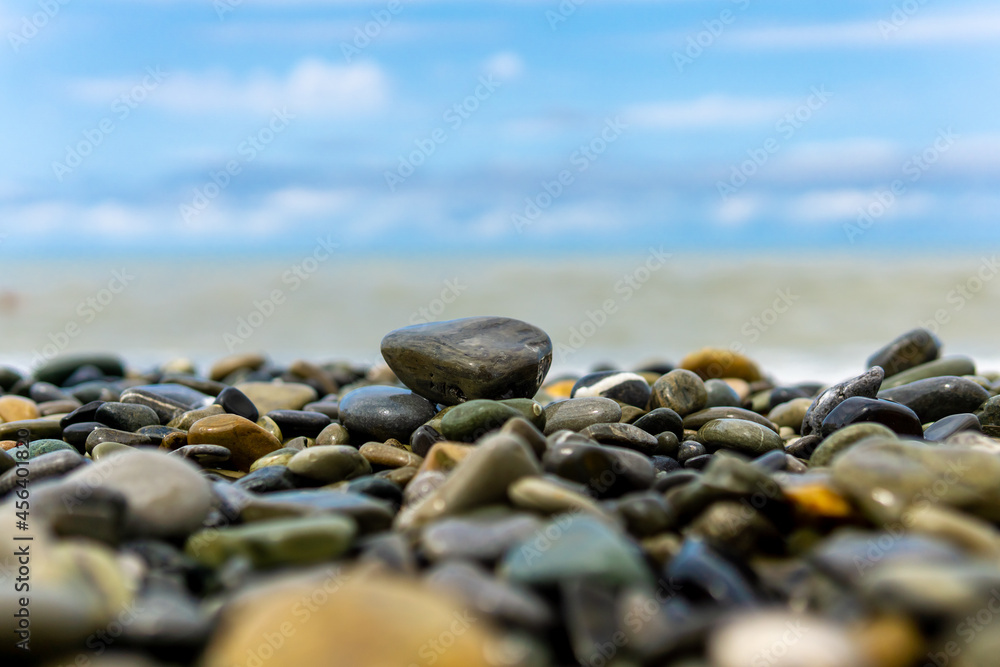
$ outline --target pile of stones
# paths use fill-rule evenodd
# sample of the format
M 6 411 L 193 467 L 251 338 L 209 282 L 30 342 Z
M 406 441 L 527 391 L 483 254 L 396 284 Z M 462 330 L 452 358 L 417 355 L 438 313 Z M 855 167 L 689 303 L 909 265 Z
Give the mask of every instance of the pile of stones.
M 145 373 L 128 369 L 116 354 L 75 355 L 51 359 L 28 374 L 0 367 L 0 612 L 12 627 L 0 647 L 8 664 L 89 665 L 190 665 L 523 666 L 832 667 L 990 666 L 1000 664 L 1000 530 L 1000 375 L 980 372 L 967 356 L 941 356 L 941 342 L 924 328 L 905 333 L 859 364 L 859 374 L 835 385 L 779 385 L 744 355 L 706 347 L 673 364 L 656 363 L 632 370 L 598 369 L 580 376 L 548 378 L 553 351 L 549 335 L 528 323 L 501 317 L 478 317 L 401 328 L 382 339 L 383 365 L 295 362 L 283 368 L 251 353 L 221 359 L 204 374 L 182 358 Z

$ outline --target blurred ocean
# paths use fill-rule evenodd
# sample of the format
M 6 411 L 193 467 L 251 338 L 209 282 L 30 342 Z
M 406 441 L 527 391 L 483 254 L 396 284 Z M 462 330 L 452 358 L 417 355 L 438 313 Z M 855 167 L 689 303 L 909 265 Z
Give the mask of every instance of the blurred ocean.
M 379 341 L 389 330 L 412 323 L 485 314 L 504 315 L 525 320 L 546 329 L 557 347 L 552 372 L 583 372 L 599 362 L 628 368 L 653 360 L 679 361 L 684 354 L 706 345 L 742 349 L 780 382 L 835 381 L 860 371 L 868 355 L 900 333 L 922 324 L 937 329 L 948 354 L 970 354 L 983 370 L 1000 370 L 1000 286 L 992 253 L 955 257 L 765 257 L 662 255 L 501 258 L 387 258 L 352 259 L 322 252 L 284 259 L 187 259 L 180 257 L 37 261 L 5 261 L 0 286 L 0 362 L 25 367 L 56 352 L 114 350 L 139 369 L 182 355 L 204 365 L 233 351 L 266 351 L 275 361 L 344 359 L 362 362 L 379 361 Z

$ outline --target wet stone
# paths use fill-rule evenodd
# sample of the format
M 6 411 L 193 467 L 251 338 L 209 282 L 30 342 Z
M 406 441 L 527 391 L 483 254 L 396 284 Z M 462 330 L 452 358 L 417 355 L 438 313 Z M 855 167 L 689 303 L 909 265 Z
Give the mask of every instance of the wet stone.
M 185 552 L 205 565 L 217 567 L 227 560 L 239 556 L 247 559 L 256 567 L 263 568 L 281 565 L 316 563 L 333 559 L 347 551 L 353 541 L 356 531 L 355 523 L 348 518 L 334 515 L 285 518 L 280 521 L 267 521 L 195 534 L 187 541 Z
M 767 419 L 779 427 L 792 427 L 797 433 L 801 428 L 801 426 L 807 412 L 813 401 L 808 398 L 796 398 L 787 402 L 779 404 L 769 412 Z
M 230 459 L 231 453 L 227 448 L 216 445 L 198 444 L 200 445 L 190 445 L 184 446 L 170 452 L 171 455 L 190 460 L 203 467 L 210 467 L 226 461 Z
M 350 479 L 371 473 L 371 467 L 368 461 L 358 450 L 352 447 L 343 445 L 332 445 L 328 446 L 316 446 L 299 452 L 289 460 L 288 467 L 291 472 L 306 478 L 322 483 L 330 483 Z
M 145 426 L 156 425 L 160 423 L 159 416 L 152 408 L 142 405 L 113 402 L 105 402 L 95 411 L 94 420 L 102 423 L 111 428 L 125 431 L 134 432 Z
M 809 459 L 815 450 L 823 440 L 822 436 L 816 434 L 804 436 L 788 443 L 785 448 L 786 453 L 801 459 Z
M 522 321 L 500 317 L 473 317 L 462 319 L 410 326 L 391 332 L 382 339 L 381 354 L 400 381 L 415 392 L 437 403 L 452 405 L 474 399 L 532 398 L 542 384 L 552 361 L 552 342 L 544 331 Z
M 932 422 L 954 414 L 973 412 L 990 398 L 990 393 L 972 380 L 954 376 L 943 376 L 918 381 L 891 389 L 880 391 L 877 398 L 893 401 L 902 404 L 914 411 L 922 423 Z
M 344 491 L 372 497 L 389 503 L 397 511 L 403 502 L 402 491 L 398 485 L 387 479 L 374 476 L 366 476 L 342 483 Z
M 979 419 L 975 414 L 967 413 L 961 413 L 948 416 L 937 421 L 924 431 L 924 439 L 930 442 L 942 442 L 946 440 L 956 433 L 971 431 L 972 432 L 982 432 L 982 427 Z
M 64 429 L 73 424 L 98 421 L 96 417 L 97 410 L 103 405 L 104 401 L 97 400 L 87 403 L 70 412 L 61 419 L 59 423 Z
M 302 410 L 274 410 L 266 414 L 278 425 L 285 439 L 300 437 L 316 438 L 323 429 L 331 424 L 332 420 L 327 416 L 321 413 Z
M 153 425 L 142 427 L 136 431 L 137 434 L 145 436 L 149 438 L 156 444 L 162 444 L 164 440 L 172 436 L 183 435 L 186 442 L 187 433 L 182 430 L 163 425 Z
M 679 444 L 677 459 L 682 465 L 687 461 L 696 457 L 704 456 L 707 452 L 705 445 L 700 442 L 689 440 Z
M 228 356 L 219 360 L 210 368 L 209 375 L 210 379 L 216 381 L 222 381 L 238 371 L 245 370 L 251 371 L 260 369 L 267 363 L 267 359 L 263 355 L 252 353 L 242 353 Z
M 229 450 L 232 456 L 231 461 L 237 470 L 247 472 L 255 460 L 280 448 L 282 442 L 256 424 L 236 415 L 220 414 L 201 419 L 194 423 L 189 430 L 187 440 L 190 445 L 206 444 L 222 446 Z
M 26 430 L 29 432 L 29 440 L 61 437 L 62 428 L 59 422 L 46 418 L 34 419 L 0 423 L 0 440 L 17 440 L 19 431 Z
M 579 431 L 594 424 L 605 423 L 616 423 L 620 421 L 622 414 L 621 406 L 616 402 L 608 398 L 600 397 L 588 397 L 584 398 L 573 398 L 552 403 L 545 407 L 545 423 L 544 434 L 549 435 L 561 430 Z
M 831 465 L 835 457 L 846 451 L 851 446 L 867 437 L 876 436 L 889 439 L 895 438 L 895 432 L 885 425 L 875 422 L 863 422 L 849 425 L 833 433 L 821 441 L 809 458 L 809 463 L 811 467 L 827 466 Z
M 41 439 L 30 442 L 29 449 L 29 458 L 34 458 L 52 452 L 64 450 L 76 452 L 77 450 L 67 443 L 60 439 Z
M 62 439 L 73 446 L 81 454 L 86 453 L 85 443 L 87 438 L 92 431 L 98 428 L 104 428 L 103 425 L 97 422 L 84 422 L 73 424 L 65 428 L 61 435 Z
M 356 389 L 343 396 L 340 403 L 340 420 L 353 439 L 361 443 L 368 441 L 383 441 L 393 438 L 402 442 L 408 442 L 411 435 L 418 427 L 434 417 L 437 411 L 434 405 L 425 398 L 405 389 L 380 386 L 370 386 Z
M 699 439 L 710 453 L 723 448 L 736 451 L 751 457 L 756 457 L 771 451 L 784 449 L 781 438 L 771 429 L 754 422 L 741 419 L 717 419 L 707 423 L 698 430 Z
M 236 388 L 230 386 L 222 390 L 216 397 L 215 404 L 220 405 L 226 413 L 238 415 L 250 421 L 255 422 L 259 419 L 259 411 L 250 399 L 243 392 Z
M 169 421 L 166 425 L 169 427 L 187 431 L 198 421 L 207 417 L 211 417 L 226 414 L 221 406 L 213 404 L 202 408 L 186 411 Z
M 359 452 L 371 465 L 386 468 L 400 468 L 408 466 L 418 467 L 424 462 L 423 458 L 401 447 L 395 447 L 382 443 L 370 442 L 361 446 Z
M 722 407 L 740 407 L 742 402 L 739 396 L 733 388 L 723 380 L 714 378 L 705 381 L 705 385 L 708 398 L 705 408 Z
M 650 409 L 663 408 L 668 408 L 673 410 L 682 417 L 706 408 L 708 397 L 704 382 L 699 376 L 688 370 L 677 369 L 661 377 L 653 384 L 650 405 Z
M 147 436 L 105 427 L 96 428 L 90 432 L 86 439 L 85 444 L 86 451 L 89 453 L 98 445 L 105 442 L 114 442 L 134 447 L 155 447 L 157 444 L 153 439 Z
M 941 347 L 941 342 L 932 332 L 923 328 L 918 328 L 903 334 L 872 355 L 867 362 L 869 368 L 877 366 L 883 368 L 887 378 L 939 358 Z
M 454 441 L 472 442 L 492 431 L 500 429 L 508 420 L 522 416 L 521 412 L 501 402 L 482 399 L 476 399 L 451 407 L 440 421 L 440 432 L 446 439 Z
M 519 437 L 527 443 L 539 459 L 541 459 L 548 447 L 547 441 L 541 430 L 528 420 L 523 418 L 515 418 L 506 422 L 501 429 L 501 433 L 509 434 Z
M 672 432 L 679 440 L 683 435 L 683 419 L 674 411 L 668 408 L 657 408 L 649 412 L 635 421 L 633 425 L 653 435 L 658 435 L 665 432 Z
M 922 438 L 923 431 L 920 419 L 911 409 L 903 405 L 885 400 L 859 397 L 855 396 L 847 399 L 839 404 L 825 418 L 819 432 L 822 436 L 827 437 L 836 431 L 849 425 L 864 422 L 875 422 L 885 425 L 899 435 Z
M 416 428 L 411 435 L 409 442 L 412 451 L 416 454 L 422 456 L 426 456 L 433 446 L 438 442 L 445 440 L 444 436 L 434 428 L 425 424 Z
M 752 411 L 737 407 L 719 407 L 702 410 L 688 415 L 683 420 L 683 429 L 700 430 L 705 424 L 718 419 L 738 419 L 755 423 L 777 433 L 778 429 L 766 418 Z
M 659 453 L 659 443 L 656 437 L 633 425 L 620 423 L 616 424 L 595 424 L 584 429 L 579 433 L 602 444 L 612 445 L 634 450 L 649 456 Z
M 300 487 L 305 480 L 288 469 L 286 465 L 274 464 L 260 467 L 234 482 L 234 486 L 250 492 L 262 494 L 293 490 Z
M 648 457 L 632 450 L 612 446 L 578 443 L 574 442 L 551 446 L 543 458 L 544 470 L 569 480 L 586 485 L 601 498 L 618 497 L 632 491 L 644 490 L 651 487 L 655 476 L 654 468 Z
M 963 356 L 949 356 L 926 363 L 886 378 L 882 385 L 883 390 L 890 389 L 917 381 L 935 377 L 950 376 L 968 376 L 977 374 L 975 364 L 970 358 Z
M 854 397 L 875 398 L 878 392 L 884 377 L 883 369 L 876 367 L 861 375 L 847 380 L 831 387 L 818 396 L 806 412 L 799 433 L 804 436 L 810 435 L 815 432 L 819 432 L 825 419 L 840 403 L 849 398 Z
M 350 443 L 350 435 L 345 427 L 339 423 L 331 423 L 316 435 L 315 440 L 315 445 L 345 445 Z
M 648 404 L 651 393 L 650 386 L 643 377 L 635 373 L 616 371 L 602 371 L 588 374 L 580 378 L 574 385 L 571 391 L 571 398 L 586 397 L 603 397 L 612 399 L 628 405 L 644 408 Z
M 86 464 L 87 460 L 75 451 L 62 450 L 40 455 L 32 459 L 28 467 L 27 483 L 34 483 L 50 477 L 57 477 Z M 4 496 L 17 487 L 20 480 L 24 481 L 25 477 L 17 475 L 18 469 L 9 469 L 0 476 L 0 497 Z

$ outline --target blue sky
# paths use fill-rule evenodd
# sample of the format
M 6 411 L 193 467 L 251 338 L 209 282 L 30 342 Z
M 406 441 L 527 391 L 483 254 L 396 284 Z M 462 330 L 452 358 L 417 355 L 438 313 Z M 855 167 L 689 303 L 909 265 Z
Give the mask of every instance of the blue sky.
M 349 252 L 496 252 L 641 250 L 653 244 L 702 249 L 815 250 L 977 249 L 1000 239 L 1000 122 L 996 73 L 1000 70 L 1000 9 L 995 3 L 846 0 L 835 3 L 724 1 L 630 2 L 626 1 L 402 2 L 204 0 L 144 1 L 34 0 L 6 2 L 0 8 L 0 122 L 0 250 L 14 253 L 108 251 L 296 251 L 331 232 Z

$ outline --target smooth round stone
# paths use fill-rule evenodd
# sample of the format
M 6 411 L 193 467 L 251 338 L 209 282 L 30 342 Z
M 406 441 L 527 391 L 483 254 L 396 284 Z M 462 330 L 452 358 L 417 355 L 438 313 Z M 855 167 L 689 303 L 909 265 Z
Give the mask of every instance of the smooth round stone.
M 826 416 L 819 431 L 824 438 L 847 425 L 863 422 L 875 422 L 883 424 L 900 435 L 922 438 L 923 432 L 921 421 L 913 410 L 903 405 L 889 401 L 855 396 L 843 401 Z
M 269 494 L 277 492 L 294 490 L 298 488 L 303 479 L 289 470 L 286 465 L 274 463 L 274 464 L 261 466 L 234 482 L 234 486 L 249 492 L 260 494 Z M 266 460 L 269 455 L 258 460 Z
M 920 442 L 871 438 L 856 444 L 837 458 L 832 466 L 834 482 L 840 490 L 877 522 L 897 521 L 914 501 L 921 500 L 952 507 L 993 522 L 1000 520 L 1000 459 L 995 452 L 982 451 L 970 446 L 954 445 L 927 445 Z
M 603 371 L 588 374 L 580 378 L 574 385 L 570 393 L 571 398 L 584 397 L 603 397 L 612 399 L 628 405 L 644 408 L 648 404 L 651 393 L 650 386 L 643 377 L 635 373 L 618 371 Z
M 769 656 L 765 663 L 770 667 L 858 667 L 870 664 L 867 657 L 853 641 L 847 630 L 821 617 L 782 611 L 757 611 L 736 617 L 721 629 L 712 634 L 706 650 L 714 667 L 756 667 L 754 660 Z
M 411 435 L 417 428 L 434 417 L 437 411 L 436 407 L 425 398 L 406 389 L 382 386 L 366 386 L 351 391 L 344 395 L 340 402 L 340 420 L 353 438 L 361 442 L 370 441 L 384 441 L 392 438 L 402 442 L 408 442 Z
M 327 400 L 321 399 L 320 401 L 309 403 L 303 406 L 303 410 L 315 412 L 319 412 L 328 416 L 333 420 L 339 419 L 339 401 L 331 399 Z
M 783 449 L 783 442 L 779 435 L 772 430 L 757 423 L 741 419 L 732 419 L 726 418 L 713 420 L 703 425 L 698 432 L 699 439 L 710 453 L 725 448 L 745 454 L 751 457 L 757 457 L 771 451 Z
M 252 498 L 248 504 L 242 508 L 240 516 L 245 521 L 267 521 L 284 518 L 317 515 L 341 515 L 353 520 L 361 534 L 377 533 L 389 529 L 395 510 L 392 504 L 368 495 L 342 490 L 325 489 L 279 491 Z
M 67 379 L 82 366 L 93 366 L 99 369 L 104 376 L 121 377 L 125 374 L 124 363 L 120 357 L 106 354 L 73 354 L 71 355 L 60 355 L 45 362 L 35 369 L 33 375 L 36 380 L 51 383 L 57 386 L 62 386 Z
M 809 408 L 812 404 L 812 399 L 808 398 L 796 398 L 775 406 L 768 414 L 767 419 L 779 427 L 788 427 L 793 428 L 797 432 L 800 430 L 804 419 Z
M 147 385 L 140 387 L 132 387 L 122 392 L 119 398 L 120 402 L 147 406 L 153 409 L 159 417 L 159 423 L 167 424 L 180 415 L 190 410 L 205 407 L 200 403 L 192 405 L 191 400 L 178 400 L 174 392 L 168 392 L 156 388 L 169 386 L 167 385 Z M 171 385 L 188 391 L 195 391 L 181 385 Z M 205 400 L 210 402 L 210 397 L 204 396 Z
M 512 398 L 499 401 L 502 404 L 513 408 L 519 412 L 522 418 L 528 421 L 537 429 L 543 430 L 545 426 L 545 412 L 543 407 L 537 400 L 526 398 Z
M 61 437 L 62 429 L 59 421 L 54 421 L 48 418 L 38 418 L 40 419 L 23 420 L 11 422 L 0 423 L 0 440 L 18 440 L 18 431 L 25 430 L 29 431 L 29 440 L 44 439 L 50 438 L 56 439 Z
M 728 383 L 721 379 L 713 378 L 705 381 L 705 385 L 707 396 L 706 408 L 721 407 L 740 407 L 742 402 L 739 396 L 736 392 Z
M 463 559 L 492 563 L 499 559 L 512 545 L 530 537 L 543 525 L 541 520 L 533 514 L 515 512 L 505 509 L 485 509 L 459 517 L 443 519 L 427 526 L 421 533 L 420 544 L 422 552 L 431 560 Z
M 887 378 L 939 358 L 941 347 L 941 342 L 932 332 L 923 328 L 918 328 L 901 335 L 876 352 L 868 360 L 866 365 L 870 368 L 876 366 L 883 368 Z
M 801 459 L 807 460 L 811 457 L 815 450 L 824 439 L 818 434 L 801 437 L 787 443 L 785 449 L 786 453 Z
M 343 445 L 331 445 L 327 446 L 315 446 L 299 452 L 289 460 L 288 467 L 290 471 L 303 477 L 323 483 L 329 483 L 351 479 L 364 475 L 371 474 L 371 466 L 358 450 L 352 447 Z
M 678 369 L 670 372 L 656 380 L 652 387 L 650 402 L 651 409 L 662 408 L 670 408 L 682 417 L 705 408 L 708 398 L 704 382 L 698 375 L 689 370 Z
M 40 417 L 40 413 L 36 402 L 28 398 L 12 395 L 0 396 L 0 420 L 9 422 L 16 421 L 36 419 Z
M 270 466 L 287 466 L 289 460 L 301 450 L 284 447 L 283 448 L 270 453 L 256 460 L 251 466 L 249 472 L 252 473 L 258 469 Z
M 915 412 L 922 423 L 932 422 L 954 414 L 973 412 L 990 398 L 989 392 L 974 381 L 956 376 L 944 376 L 914 382 L 891 389 L 879 391 L 878 399 L 890 400 L 906 406 Z
M 637 451 L 649 456 L 659 453 L 659 444 L 656 437 L 633 425 L 629 424 L 618 423 L 616 424 L 595 424 L 582 430 L 580 434 L 602 444 L 613 445 Z
M 522 477 L 541 474 L 541 469 L 530 447 L 520 438 L 507 434 L 493 434 L 482 439 L 441 484 L 414 506 L 405 507 L 397 518 L 397 528 L 402 530 L 423 525 L 441 517 L 454 515 L 491 504 L 506 501 L 509 486 Z
M 548 447 L 547 440 L 540 429 L 535 424 L 524 418 L 516 418 L 507 421 L 501 429 L 500 433 L 510 434 L 522 438 L 531 448 L 539 459 L 543 456 Z
M 158 444 L 151 438 L 147 436 L 110 428 L 103 427 L 96 428 L 90 432 L 85 441 L 85 449 L 90 454 L 96 446 L 105 442 L 114 442 L 134 447 L 153 447 Z
M 563 484 L 544 477 L 523 477 L 508 488 L 508 496 L 514 507 L 546 515 L 550 515 L 568 512 L 582 512 L 608 519 L 607 513 L 589 497 L 566 488 Z
M 237 470 L 247 472 L 254 461 L 263 456 L 281 448 L 281 442 L 261 427 L 245 418 L 230 414 L 219 414 L 201 419 L 194 423 L 189 430 L 187 440 L 190 445 L 208 444 L 223 446 L 232 453 L 231 461 Z
M 361 446 L 359 452 L 371 465 L 386 468 L 399 468 L 410 466 L 419 468 L 425 459 L 400 447 L 395 447 L 388 444 L 371 442 Z
M 499 576 L 509 581 L 534 586 L 546 586 L 584 577 L 610 585 L 649 587 L 654 579 L 638 547 L 632 540 L 613 529 L 604 521 L 585 515 L 561 515 L 537 531 L 535 535 L 510 548 L 498 568 Z
M 30 442 L 29 449 L 29 457 L 32 458 L 56 451 L 65 450 L 76 452 L 76 449 L 62 440 L 54 439 L 41 439 Z
M 111 428 L 125 431 L 134 432 L 145 426 L 160 425 L 159 417 L 153 409 L 147 406 L 117 402 L 105 402 L 95 411 L 95 420 L 104 424 Z
M 28 397 L 36 404 L 42 402 L 53 400 L 59 400 L 72 398 L 72 395 L 61 389 L 56 385 L 46 382 L 35 382 L 30 385 L 28 392 Z
M 1000 425 L 1000 397 L 993 396 L 982 404 L 975 413 L 975 415 L 981 426 L 995 427 Z
M 840 455 L 853 445 L 867 437 L 876 436 L 888 439 L 896 438 L 896 434 L 888 427 L 880 423 L 872 422 L 862 422 L 847 426 L 839 430 L 822 440 L 808 460 L 811 467 L 827 466 L 831 465 L 836 456 Z
M 257 420 L 256 424 L 265 430 L 280 442 L 284 442 L 284 437 L 279 426 L 271 418 L 264 415 Z
M 715 458 L 713 454 L 701 454 L 703 455 L 694 456 L 687 458 L 683 463 L 683 467 L 686 469 L 699 470 L 705 470 L 712 462 Z
M 255 353 L 241 353 L 231 355 L 218 360 L 211 367 L 209 371 L 209 378 L 214 381 L 222 381 L 234 373 L 241 371 L 255 371 L 265 366 L 268 360 L 263 355 Z
M 612 399 L 601 397 L 587 397 L 585 398 L 574 398 L 550 403 L 545 409 L 545 423 L 544 434 L 549 435 L 561 430 L 579 431 L 591 425 L 601 423 L 616 423 L 620 421 L 622 414 L 621 406 Z
M 139 435 L 148 437 L 158 444 L 162 444 L 164 440 L 177 435 L 182 434 L 186 442 L 187 432 L 182 430 L 163 425 L 151 425 L 142 427 L 135 432 Z
M 452 561 L 439 564 L 428 571 L 426 578 L 429 586 L 461 600 L 478 614 L 533 630 L 553 625 L 554 616 L 545 600 L 530 590 L 512 585 L 494 578 L 491 573 L 470 562 Z
M 105 427 L 97 422 L 83 422 L 72 424 L 63 429 L 62 435 L 62 439 L 73 446 L 81 454 L 86 453 L 86 440 L 93 430 Z
M 350 436 L 346 428 L 341 423 L 332 423 L 327 426 L 315 437 L 315 445 L 345 445 L 350 443 Z
M 819 431 L 827 415 L 842 402 L 847 399 L 853 397 L 875 398 L 878 392 L 884 377 L 884 371 L 878 366 L 861 375 L 847 380 L 831 387 L 826 390 L 817 397 L 807 411 L 800 428 L 800 434 L 806 436 Z
M 70 412 L 60 419 L 60 424 L 64 429 L 73 424 L 88 422 L 97 422 L 96 415 L 97 411 L 104 403 L 104 401 L 96 400 L 87 403 Z
M 690 354 L 681 361 L 677 368 L 694 372 L 703 379 L 722 378 L 738 378 L 750 383 L 758 381 L 763 377 L 758 366 L 747 357 L 727 349 L 706 347 Z
M 258 409 L 246 394 L 235 387 L 227 386 L 216 397 L 215 404 L 220 405 L 226 413 L 237 415 L 256 423 L 260 416 Z
M 97 486 L 119 492 L 126 498 L 128 510 L 125 529 L 127 534 L 136 537 L 167 538 L 185 536 L 199 527 L 211 508 L 213 498 L 209 484 L 200 474 L 197 466 L 180 458 L 155 451 L 134 450 L 115 454 L 71 474 L 65 479 L 66 489 L 78 489 L 80 493 Z
M 332 420 L 327 415 L 317 412 L 312 412 L 301 410 L 275 410 L 266 414 L 278 424 L 286 440 L 303 436 L 315 439 L 323 429 L 331 424 Z
M 254 567 L 265 568 L 283 565 L 300 565 L 327 561 L 339 557 L 349 549 L 357 531 L 354 521 L 344 516 L 332 515 L 285 518 L 279 521 L 263 521 L 241 526 L 209 530 L 192 535 L 186 543 L 185 552 L 199 562 L 210 567 L 218 567 L 228 560 L 237 557 L 246 558 Z
M 241 391 L 248 397 L 258 410 L 259 414 L 265 415 L 273 410 L 300 410 L 308 403 L 315 401 L 318 397 L 316 389 L 307 384 L 292 382 L 261 382 L 254 381 L 237 383 L 235 387 Z
M 683 429 L 698 430 L 706 424 L 717 419 L 735 419 L 753 422 L 777 433 L 779 431 L 771 421 L 755 412 L 737 407 L 717 407 L 703 410 L 687 415 L 683 421 Z
M 964 413 L 949 416 L 937 421 L 924 431 L 924 439 L 930 442 L 942 442 L 946 440 L 956 433 L 969 431 L 976 432 L 982 432 L 982 428 L 980 420 L 975 414 Z
M 672 432 L 679 440 L 683 435 L 683 420 L 679 414 L 668 408 L 657 408 L 652 410 L 634 422 L 633 425 L 653 435 L 658 435 L 665 432 Z
M 37 482 L 47 478 L 59 476 L 86 464 L 87 460 L 75 451 L 61 450 L 44 454 L 32 459 L 27 466 L 28 472 L 27 478 L 18 475 L 18 469 L 9 469 L 0 476 L 0 498 L 12 490 L 19 486 L 19 482 L 27 479 L 28 483 Z M 14 455 L 15 460 L 19 460 L 16 455 Z
M 135 450 L 132 446 L 111 441 L 96 444 L 90 453 L 91 459 L 96 462 L 108 457 L 122 452 Z
M 977 374 L 975 364 L 969 357 L 955 355 L 934 360 L 908 370 L 886 378 L 882 385 L 882 389 L 890 389 L 917 381 L 934 377 L 951 376 L 969 376 Z
M 409 442 L 411 450 L 418 455 L 426 457 L 431 449 L 436 443 L 445 440 L 439 431 L 428 425 L 424 424 L 416 428 L 411 435 Z
M 471 317 L 462 319 L 410 326 L 395 330 L 384 337 L 381 343 L 382 356 L 402 383 L 419 394 L 437 403 L 451 405 L 476 399 L 532 398 L 542 384 L 551 364 L 553 347 L 549 336 L 539 328 L 518 320 L 501 317 Z
M 586 485 L 600 498 L 614 498 L 630 492 L 649 489 L 655 478 L 655 471 L 649 458 L 632 450 L 611 446 L 584 443 L 572 442 L 551 446 L 543 458 L 544 470 L 565 479 Z
M 295 634 L 269 653 L 272 665 L 327 665 L 400 667 L 433 661 L 434 667 L 495 667 L 499 665 L 542 664 L 513 650 L 509 640 L 502 641 L 492 627 L 458 600 L 406 578 L 377 573 L 362 577 L 359 571 L 338 575 L 330 568 L 321 568 L 311 575 L 285 576 L 266 589 L 245 596 L 225 606 L 220 626 L 200 663 L 204 667 L 225 667 L 247 664 L 247 655 L 257 655 L 262 640 L 290 622 Z M 315 606 L 315 611 L 295 617 L 292 612 L 318 592 L 334 591 L 326 603 Z M 449 648 L 435 651 L 431 646 L 443 647 L 443 643 L 428 644 L 445 636 Z
M 85 403 L 97 400 L 104 401 L 120 401 L 123 391 L 123 387 L 121 383 L 113 383 L 103 380 L 99 381 L 86 382 L 72 388 L 69 393 L 70 397 Z
M 668 457 L 672 459 L 676 459 L 679 453 L 680 447 L 680 442 L 677 436 L 673 432 L 667 431 L 656 436 L 657 443 L 656 454 L 653 458 L 662 457 Z
M 205 407 L 184 412 L 169 421 L 166 425 L 172 428 L 183 430 L 190 430 L 194 423 L 204 418 L 214 416 L 226 414 L 221 406 L 213 404 Z
M 169 453 L 171 455 L 190 460 L 203 467 L 210 467 L 226 461 L 230 459 L 231 455 L 230 451 L 226 448 L 218 445 L 199 444 L 195 445 L 187 445 L 174 450 Z
M 447 410 L 440 422 L 440 432 L 446 439 L 454 441 L 472 442 L 482 437 L 488 433 L 499 429 L 510 419 L 522 417 L 522 413 L 516 409 L 497 401 L 481 399 L 475 399 L 455 406 Z
M 822 388 L 821 386 L 805 385 L 796 385 L 794 386 L 788 386 L 776 387 L 770 390 L 768 405 L 769 410 L 773 410 L 780 405 L 798 399 L 809 399 L 811 404 L 812 399 Z

